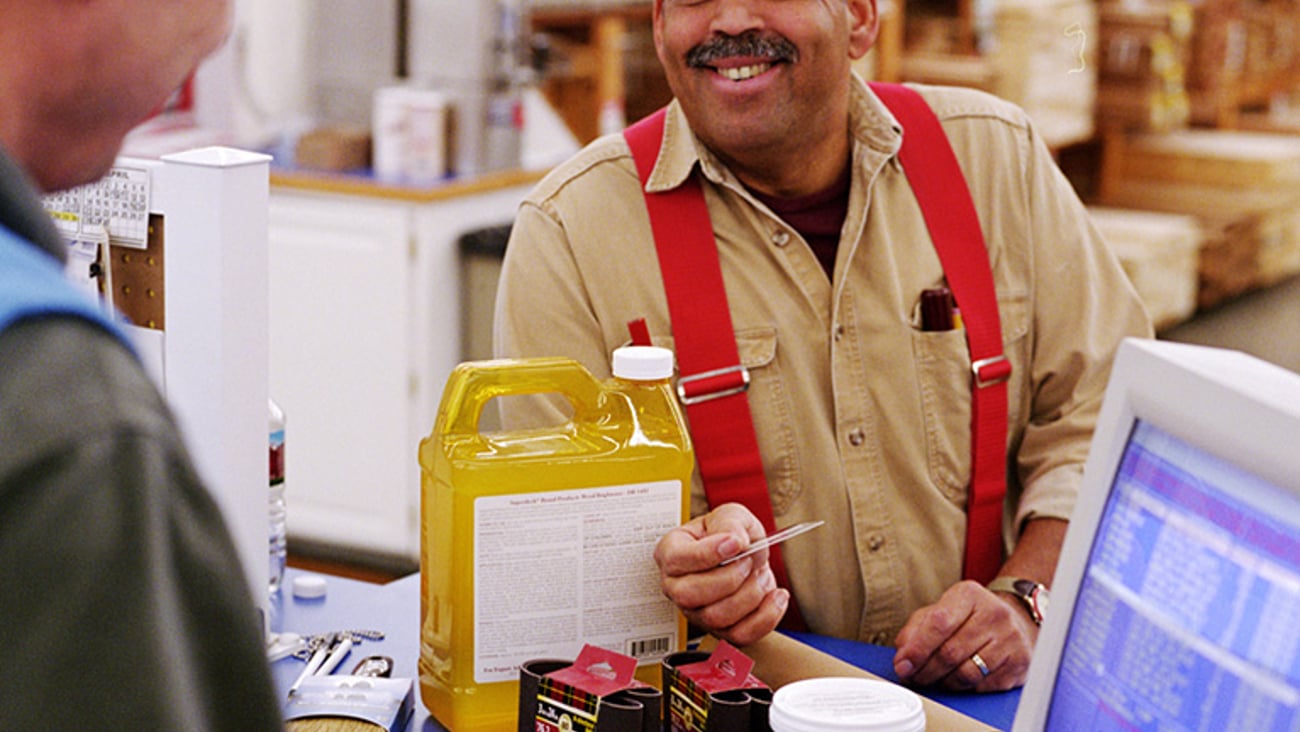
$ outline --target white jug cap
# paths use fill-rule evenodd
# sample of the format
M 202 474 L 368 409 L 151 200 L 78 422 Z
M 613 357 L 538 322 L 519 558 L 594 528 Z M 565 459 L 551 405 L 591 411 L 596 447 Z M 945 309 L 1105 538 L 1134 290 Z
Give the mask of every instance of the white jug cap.
M 830 677 L 802 680 L 779 688 L 774 695 L 770 711 L 770 727 L 775 732 L 922 732 L 927 725 L 921 698 L 914 692 L 890 682 L 862 678 Z
M 674 358 L 671 350 L 652 346 L 624 346 L 613 351 L 612 366 L 613 375 L 617 378 L 639 381 L 650 381 L 668 379 L 672 377 L 674 366 Z

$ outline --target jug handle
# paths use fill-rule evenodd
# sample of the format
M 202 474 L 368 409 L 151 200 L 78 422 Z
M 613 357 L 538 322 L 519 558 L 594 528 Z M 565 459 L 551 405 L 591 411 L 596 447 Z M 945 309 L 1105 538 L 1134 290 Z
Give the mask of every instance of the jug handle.
M 445 421 L 442 431 L 443 435 L 476 435 L 483 408 L 491 399 L 504 396 L 551 393 L 559 394 L 571 402 L 577 419 L 598 409 L 601 392 L 600 383 L 577 361 L 566 358 L 536 358 L 530 359 L 483 361 L 459 364 L 453 371 L 447 382 L 443 398 Z

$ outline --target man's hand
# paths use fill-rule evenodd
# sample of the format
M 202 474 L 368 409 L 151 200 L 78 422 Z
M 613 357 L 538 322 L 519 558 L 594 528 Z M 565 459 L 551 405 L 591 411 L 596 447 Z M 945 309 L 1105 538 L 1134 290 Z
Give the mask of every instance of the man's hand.
M 654 555 L 661 572 L 661 584 L 664 594 L 680 608 L 690 622 L 735 645 L 742 646 L 758 640 L 777 627 L 788 605 L 788 590 L 778 588 L 765 550 L 723 567 L 718 566 L 721 561 L 740 553 L 766 534 L 762 525 L 746 508 L 737 504 L 724 504 L 713 511 L 667 533 L 658 543 Z
M 1039 629 L 1021 601 L 1012 595 L 992 592 L 978 583 L 965 581 L 951 587 L 935 604 L 915 611 L 896 639 L 895 671 L 902 681 L 919 685 L 939 684 L 953 690 L 998 691 L 1023 686 Z M 1014 550 L 998 575 L 1031 578 L 1050 585 L 1069 523 L 1060 519 L 1038 518 L 1026 523 Z
M 940 685 L 950 690 L 989 692 L 1016 688 L 1024 684 L 1038 630 L 1026 610 L 1015 598 L 992 592 L 974 581 L 964 581 L 948 589 L 935 604 L 920 609 L 912 615 L 896 639 L 895 671 L 902 682 L 920 685 Z

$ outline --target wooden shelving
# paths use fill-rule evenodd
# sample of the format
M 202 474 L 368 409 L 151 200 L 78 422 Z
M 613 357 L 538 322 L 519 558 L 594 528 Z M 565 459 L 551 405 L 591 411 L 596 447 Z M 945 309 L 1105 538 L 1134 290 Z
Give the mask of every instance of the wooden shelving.
M 666 103 L 670 97 L 665 84 L 647 89 L 642 59 L 628 56 L 647 52 L 643 44 L 634 44 L 634 39 L 647 37 L 653 5 L 643 1 L 620 3 L 599 2 L 557 5 L 541 4 L 530 9 L 532 30 L 549 38 L 552 64 L 542 82 L 542 91 L 580 142 L 585 143 L 640 117 L 646 111 Z M 630 86 L 636 98 L 629 99 Z M 653 61 L 653 46 L 648 52 Z

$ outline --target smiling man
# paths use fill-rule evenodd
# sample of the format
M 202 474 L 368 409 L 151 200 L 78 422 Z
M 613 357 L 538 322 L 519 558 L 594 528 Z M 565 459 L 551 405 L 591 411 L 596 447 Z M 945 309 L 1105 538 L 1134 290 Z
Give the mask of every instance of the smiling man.
M 1087 221 L 1087 214 L 1024 113 L 1007 102 L 970 90 L 915 86 L 938 120 L 965 177 L 902 168 L 897 157 L 904 138 L 924 147 L 941 142 L 905 125 L 850 68 L 875 42 L 878 12 L 874 0 L 655 0 L 653 15 L 655 46 L 676 100 L 668 106 L 644 187 L 624 136 L 598 139 L 543 180 L 521 206 L 507 251 L 497 304 L 496 345 L 499 356 L 566 355 L 607 376 L 611 351 L 629 341 L 628 322 L 644 317 L 651 341 L 673 349 L 691 323 L 673 320 L 645 196 L 701 187 L 739 359 L 749 374 L 747 400 L 771 513 L 779 526 L 823 519 L 827 525 L 782 546 L 789 587 L 779 586 L 766 553 L 718 567 L 765 533 L 754 513 L 732 502 L 709 506 L 706 480 L 694 480 L 691 523 L 666 533 L 656 552 L 664 590 L 694 624 L 742 645 L 771 632 L 794 605 L 813 632 L 896 646 L 895 670 L 907 682 L 988 691 L 1022 685 L 1115 347 L 1123 336 L 1150 334 L 1150 325 L 1125 276 Z M 962 327 L 933 330 L 922 319 L 921 297 L 947 281 L 908 175 L 941 175 L 948 186 L 969 187 L 991 272 L 1005 355 L 1012 367 L 1007 389 L 1006 493 L 1002 531 L 1004 560 L 990 586 L 962 579 L 971 466 L 972 364 Z M 562 420 L 562 412 L 541 398 L 502 405 L 511 426 Z

